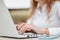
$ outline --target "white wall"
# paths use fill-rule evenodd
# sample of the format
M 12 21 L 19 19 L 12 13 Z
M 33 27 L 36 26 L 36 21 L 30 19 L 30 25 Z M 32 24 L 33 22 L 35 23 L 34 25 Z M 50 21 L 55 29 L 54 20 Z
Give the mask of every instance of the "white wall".
M 5 4 L 6 5 L 8 9 L 20 9 L 29 8 L 30 6 L 30 0 L 4 0 Z

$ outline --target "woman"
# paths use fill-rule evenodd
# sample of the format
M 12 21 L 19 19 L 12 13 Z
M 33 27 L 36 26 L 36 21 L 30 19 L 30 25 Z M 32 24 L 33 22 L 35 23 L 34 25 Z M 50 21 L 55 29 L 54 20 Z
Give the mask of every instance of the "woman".
M 19 25 L 17 25 L 18 29 L 19 32 L 23 32 L 24 33 L 27 29 L 28 31 L 32 30 L 37 33 L 40 34 L 60 34 L 59 30 L 60 30 L 59 26 L 60 28 L 60 2 L 56 0 L 31 0 L 32 4 L 31 8 L 30 9 L 30 15 L 27 21 L 27 23 L 23 23 Z M 57 28 L 56 29 L 56 27 L 57 27 Z

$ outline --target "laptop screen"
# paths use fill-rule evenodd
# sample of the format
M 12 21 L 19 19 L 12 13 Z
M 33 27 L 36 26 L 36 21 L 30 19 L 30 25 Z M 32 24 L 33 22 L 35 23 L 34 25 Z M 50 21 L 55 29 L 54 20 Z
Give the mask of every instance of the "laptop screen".
M 0 36 L 5 36 L 3 35 L 8 36 L 13 36 L 16 35 L 14 36 L 18 35 L 15 24 L 14 23 L 8 10 L 3 1 L 4 0 L 0 0 Z

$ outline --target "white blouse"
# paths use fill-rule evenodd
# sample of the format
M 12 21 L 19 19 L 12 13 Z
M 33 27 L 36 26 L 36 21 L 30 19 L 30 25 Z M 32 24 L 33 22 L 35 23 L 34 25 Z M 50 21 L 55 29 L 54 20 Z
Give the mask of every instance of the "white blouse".
M 39 7 L 37 7 L 32 17 L 28 20 L 27 19 L 27 24 L 32 24 L 38 27 L 48 28 L 51 35 L 52 34 L 60 34 L 60 30 L 59 32 L 60 28 L 60 2 L 56 1 L 52 7 L 50 13 L 49 17 L 50 16 L 49 20 L 48 18 L 46 10 L 46 5 L 47 7 L 46 3 L 42 8 L 42 10 L 41 12 Z

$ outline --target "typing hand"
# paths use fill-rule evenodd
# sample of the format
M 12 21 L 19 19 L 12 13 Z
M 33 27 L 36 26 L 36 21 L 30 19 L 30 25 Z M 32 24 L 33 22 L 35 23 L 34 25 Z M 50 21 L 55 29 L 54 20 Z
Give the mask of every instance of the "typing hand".
M 16 29 L 17 27 L 18 32 L 22 32 L 23 33 L 27 32 L 31 32 L 39 34 L 45 34 L 49 35 L 49 33 L 48 28 L 40 28 L 33 25 L 25 24 L 27 23 L 23 23 L 19 25 L 17 25 Z

